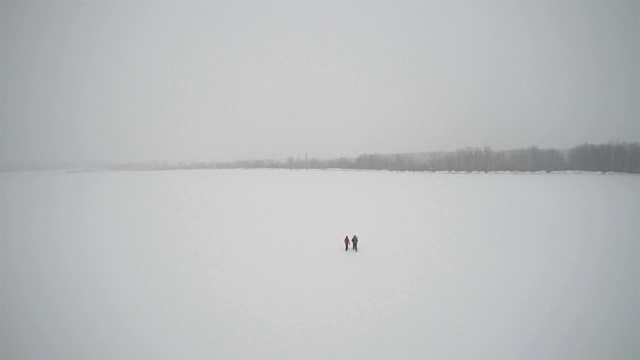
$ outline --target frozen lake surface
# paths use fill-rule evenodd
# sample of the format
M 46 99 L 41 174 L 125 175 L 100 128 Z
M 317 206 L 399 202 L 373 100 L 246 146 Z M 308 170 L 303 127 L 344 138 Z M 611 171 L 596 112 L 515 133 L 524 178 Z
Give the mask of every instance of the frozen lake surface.
M 533 358 L 640 358 L 640 176 L 591 174 L 445 174 L 340 171 L 222 170 L 200 171 L 81 173 L 2 173 L 0 279 L 0 358 Z M 344 251 L 343 238 L 358 234 L 360 252 Z

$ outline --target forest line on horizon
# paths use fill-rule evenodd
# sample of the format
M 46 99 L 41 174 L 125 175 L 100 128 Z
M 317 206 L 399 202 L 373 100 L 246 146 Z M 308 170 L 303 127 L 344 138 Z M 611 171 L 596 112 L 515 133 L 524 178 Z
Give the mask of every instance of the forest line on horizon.
M 57 164 L 9 164 L 3 166 L 2 172 L 49 170 L 126 171 L 140 171 L 194 169 L 339 169 L 366 170 L 413 171 L 433 172 L 438 171 L 463 172 L 493 172 L 498 171 L 531 172 L 574 171 L 640 173 L 640 143 L 615 141 L 604 144 L 583 143 L 568 150 L 548 149 L 541 149 L 535 146 L 513 150 L 494 150 L 490 147 L 467 147 L 454 151 L 389 154 L 362 154 L 355 158 L 342 157 L 325 160 L 314 158 L 289 157 L 285 160 L 242 160 L 227 162 L 181 162 L 171 163 L 166 161 L 140 162 L 96 162 L 88 164 L 61 163 Z

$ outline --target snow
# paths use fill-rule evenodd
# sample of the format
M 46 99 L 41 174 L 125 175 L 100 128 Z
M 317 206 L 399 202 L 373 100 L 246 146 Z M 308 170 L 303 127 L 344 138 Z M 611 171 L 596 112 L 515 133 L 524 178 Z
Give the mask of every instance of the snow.
M 198 171 L 75 173 L 2 173 L 0 282 L 0 358 L 533 358 L 640 358 L 640 177 L 632 175 L 572 174 L 449 174 L 341 171 L 220 170 Z M 344 236 L 359 236 L 359 253 L 344 250 Z

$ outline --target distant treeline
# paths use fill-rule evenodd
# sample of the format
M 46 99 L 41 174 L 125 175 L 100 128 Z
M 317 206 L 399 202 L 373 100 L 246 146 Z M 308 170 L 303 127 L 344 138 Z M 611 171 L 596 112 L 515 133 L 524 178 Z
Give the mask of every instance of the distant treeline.
M 289 157 L 286 161 L 272 160 L 257 160 L 226 162 L 209 162 L 171 163 L 165 162 L 103 163 L 85 164 L 81 166 L 68 164 L 33 166 L 4 166 L 3 171 L 49 170 L 60 169 L 80 169 L 88 171 L 104 170 L 137 171 L 188 169 L 236 169 L 245 168 L 302 169 L 350 169 L 373 170 L 479 172 L 502 171 L 529 172 L 574 171 L 609 172 L 640 173 L 640 144 L 636 142 L 612 142 L 598 145 L 585 143 L 568 150 L 530 148 L 504 151 L 495 151 L 488 147 L 469 147 L 451 152 L 440 152 L 401 154 L 364 154 L 354 158 L 342 158 L 325 160 Z
M 640 173 L 640 143 L 612 142 L 607 144 L 596 145 L 592 144 L 584 144 L 568 150 L 530 148 L 505 151 L 495 151 L 488 147 L 469 147 L 451 152 L 445 152 L 389 155 L 385 154 L 363 154 L 354 159 L 344 158 L 328 160 L 289 158 L 285 162 L 269 160 L 243 161 L 216 164 L 216 168 L 251 168 L 328 169 L 332 168 L 341 169 L 385 170 L 400 171 L 446 171 L 469 172 L 510 171 L 524 172 L 579 171 L 611 172 Z

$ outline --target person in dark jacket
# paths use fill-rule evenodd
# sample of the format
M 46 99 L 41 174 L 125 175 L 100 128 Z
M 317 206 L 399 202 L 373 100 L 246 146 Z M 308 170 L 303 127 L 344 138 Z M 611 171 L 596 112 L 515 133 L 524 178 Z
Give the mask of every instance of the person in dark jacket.
M 358 239 L 356 235 L 354 235 L 351 241 L 353 245 L 353 250 L 358 251 L 357 247 L 358 241 Z
M 345 251 L 349 250 L 348 249 L 349 243 L 349 239 L 347 235 L 344 240 L 345 246 Z

